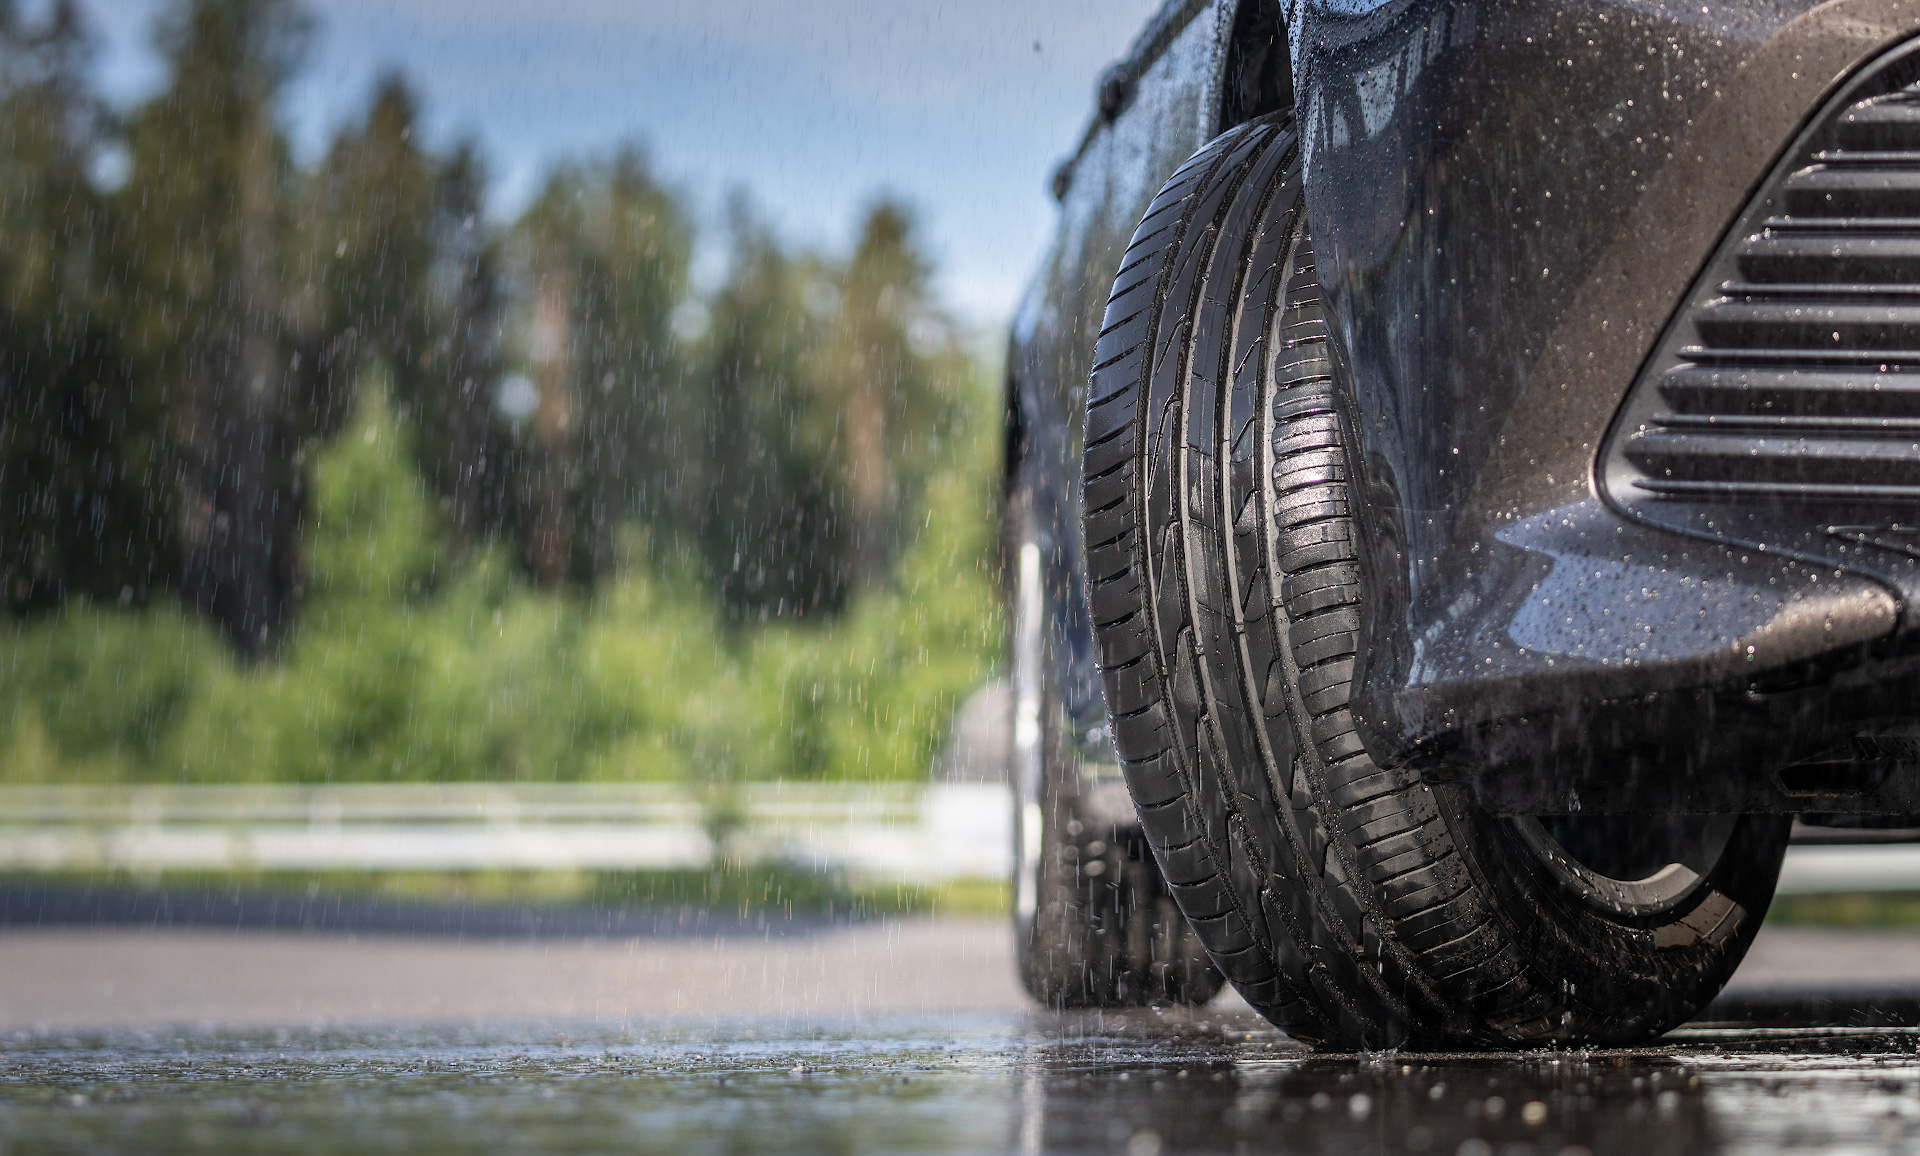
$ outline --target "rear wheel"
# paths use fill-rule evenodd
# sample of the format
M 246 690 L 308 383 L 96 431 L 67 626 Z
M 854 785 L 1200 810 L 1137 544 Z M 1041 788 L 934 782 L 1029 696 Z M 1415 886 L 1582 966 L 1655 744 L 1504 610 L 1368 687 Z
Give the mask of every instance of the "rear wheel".
M 1253 1006 L 1294 1035 L 1343 1047 L 1515 1045 L 1549 1041 L 1615 1043 L 1644 1039 L 1687 1019 L 1717 992 L 1744 954 L 1768 905 L 1785 845 L 1787 820 L 1773 817 L 1504 818 L 1483 812 L 1457 789 L 1430 787 L 1409 770 L 1375 765 L 1355 732 L 1348 706 L 1367 588 L 1349 496 L 1349 437 L 1304 221 L 1297 139 L 1284 114 L 1244 124 L 1203 147 L 1167 184 L 1137 229 L 1108 305 L 1088 395 L 1083 506 L 1091 601 L 1116 744 L 1152 850 L 1210 956 Z
M 1013 633 L 1012 676 L 1014 705 L 1011 769 L 1015 795 L 1014 902 L 1017 959 L 1023 984 L 1034 998 L 1050 1008 L 1203 1004 L 1224 985 L 1174 901 L 1147 847 L 1119 768 L 1089 757 L 1086 748 L 1105 749 L 1104 734 L 1084 746 L 1071 740 L 1047 658 L 1047 624 L 1058 617 L 1050 606 L 1043 543 L 1032 518 L 1030 496 L 1018 491 L 1007 512 L 1012 579 Z

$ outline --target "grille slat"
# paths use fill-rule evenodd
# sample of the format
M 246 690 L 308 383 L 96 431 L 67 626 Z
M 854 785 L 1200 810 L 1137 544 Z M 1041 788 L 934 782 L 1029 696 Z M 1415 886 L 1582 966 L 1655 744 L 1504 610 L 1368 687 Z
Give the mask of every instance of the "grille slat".
M 1843 230 L 1850 235 L 1865 236 L 1876 234 L 1898 236 L 1911 235 L 1920 228 L 1920 217 L 1908 216 L 1863 216 L 1801 217 L 1773 216 L 1759 223 L 1764 231 L 1757 236 L 1783 236 L 1795 234 L 1818 233 L 1825 234 Z
M 1818 165 L 1794 173 L 1785 183 L 1784 198 L 1787 215 L 1825 217 L 1850 216 L 1901 216 L 1912 212 L 1916 199 L 1920 199 L 1920 169 L 1903 169 L 1878 166 Z
M 1749 298 L 1812 305 L 1835 302 L 1870 302 L 1880 298 L 1892 303 L 1902 303 L 1920 298 L 1920 283 L 1904 284 L 1897 282 L 1862 282 L 1825 284 L 1816 282 L 1747 282 L 1734 281 L 1723 284 L 1720 291 L 1731 299 Z
M 1839 117 L 1834 134 L 1837 143 L 1842 149 L 1860 151 L 1881 151 L 1920 148 L 1920 98 L 1909 92 L 1898 92 L 1872 98 L 1857 103 Z
M 1757 200 L 1676 325 L 1676 346 L 1627 404 L 1636 418 L 1615 444 L 1633 491 L 1659 501 L 1875 503 L 1920 501 L 1920 83 L 1842 106 L 1806 136 Z
M 1721 369 L 1699 365 L 1670 370 L 1661 380 L 1658 390 L 1671 411 L 1654 415 L 1653 425 L 1665 428 L 1676 418 L 1710 417 L 1731 420 L 1750 415 L 1801 416 L 1808 418 L 1920 418 L 1920 373 L 1758 368 Z
M 1793 499 L 1808 501 L 1849 503 L 1872 502 L 1898 502 L 1911 499 L 1913 491 L 1908 486 L 1854 484 L 1812 485 L 1781 482 L 1688 481 L 1664 479 L 1638 479 L 1633 484 L 1634 488 L 1659 497 L 1700 500 L 1755 499 Z
M 1854 350 L 1902 349 L 1920 347 L 1920 304 L 1844 303 L 1751 299 L 1717 301 L 1701 311 L 1695 323 L 1702 338 L 1716 346 L 1727 348 L 1820 348 L 1829 346 Z
M 1849 166 L 1899 167 L 1903 166 L 1920 167 L 1920 150 L 1842 150 L 1824 151 L 1813 154 L 1809 159 L 1820 164 Z
M 1899 232 L 1885 236 L 1840 232 L 1816 234 L 1771 232 L 1747 239 L 1737 260 L 1741 274 L 1751 285 L 1737 287 L 1757 291 L 1762 285 L 1783 288 L 1790 285 L 1837 287 L 1866 283 L 1881 286 L 1920 286 L 1920 236 Z M 1737 292 L 1736 286 L 1727 286 L 1725 292 Z
M 1668 431 L 1748 431 L 1779 434 L 1824 434 L 1879 438 L 1891 434 L 1920 436 L 1920 417 L 1827 416 L 1803 414 L 1697 414 L 1667 413 L 1655 415 L 1655 421 Z
M 1865 367 L 1902 368 L 1920 368 L 1920 349 L 1892 350 L 1850 349 L 1724 349 L 1690 345 L 1679 352 L 1689 361 L 1703 365 L 1723 366 L 1801 363 L 1810 368 L 1825 366 L 1854 365 Z
M 1799 435 L 1749 435 L 1738 441 L 1708 433 L 1664 431 L 1637 440 L 1628 454 L 1655 480 L 1801 485 L 1864 485 L 1897 486 L 1920 485 L 1920 441 L 1911 435 L 1900 438 L 1862 438 L 1823 436 L 1810 431 Z

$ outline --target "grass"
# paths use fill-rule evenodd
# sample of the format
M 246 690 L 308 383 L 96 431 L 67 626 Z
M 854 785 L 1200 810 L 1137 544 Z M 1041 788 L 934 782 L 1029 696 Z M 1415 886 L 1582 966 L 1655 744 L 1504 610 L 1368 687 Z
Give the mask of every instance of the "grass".
M 1007 885 L 990 879 L 918 884 L 856 879 L 784 866 L 730 863 L 717 870 L 630 871 L 487 870 L 483 871 L 184 871 L 149 873 L 114 871 L 16 873 L 2 878 L 14 884 L 150 889 L 175 893 L 198 890 L 219 894 L 370 898 L 421 903 L 679 908 L 687 907 L 752 916 L 861 919 L 885 916 L 999 916 L 1010 910 Z
M 1853 893 L 1781 896 L 1775 899 L 1768 915 L 1768 923 L 1798 926 L 1920 928 L 1920 892 L 1887 892 L 1883 893 Z

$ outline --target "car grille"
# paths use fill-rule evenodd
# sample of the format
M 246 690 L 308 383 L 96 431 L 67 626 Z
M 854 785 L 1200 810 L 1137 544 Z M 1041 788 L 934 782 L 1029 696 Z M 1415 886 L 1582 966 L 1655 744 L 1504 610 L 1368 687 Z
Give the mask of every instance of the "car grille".
M 1805 134 L 1718 254 L 1669 333 L 1615 430 L 1609 479 L 1618 496 L 1623 482 L 1642 501 L 1801 503 L 1908 503 L 1920 496 L 1920 85 L 1898 88 L 1843 100 Z

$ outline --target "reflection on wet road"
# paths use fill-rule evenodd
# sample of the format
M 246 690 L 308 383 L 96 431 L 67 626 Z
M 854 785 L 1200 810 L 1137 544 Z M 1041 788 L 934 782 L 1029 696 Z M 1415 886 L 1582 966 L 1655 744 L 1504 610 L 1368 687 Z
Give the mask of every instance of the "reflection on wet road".
M 623 1030 L 531 1027 L 512 1032 L 438 1029 L 68 1037 L 13 1035 L 0 1062 L 0 1151 L 407 1151 L 496 1148 L 538 1152 L 785 1153 L 942 1153 L 1425 1152 L 1472 1155 L 1900 1150 L 1920 1146 L 1920 1033 L 1912 1030 L 1687 1030 L 1644 1050 L 1448 1056 L 1312 1054 L 1245 1013 L 1151 1013 L 870 1021 L 842 1029 L 767 1020 Z

